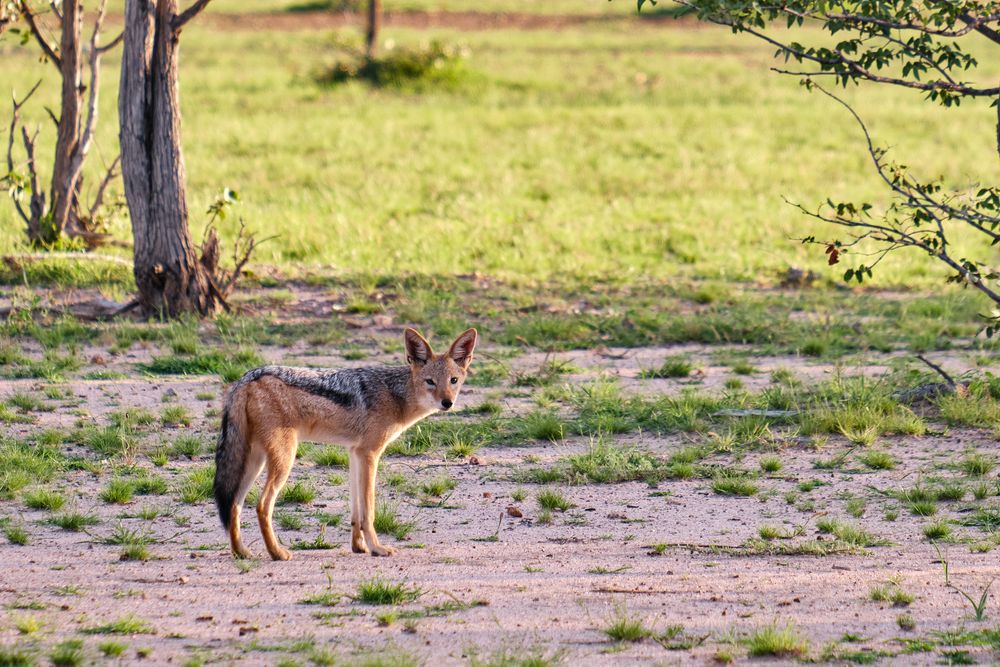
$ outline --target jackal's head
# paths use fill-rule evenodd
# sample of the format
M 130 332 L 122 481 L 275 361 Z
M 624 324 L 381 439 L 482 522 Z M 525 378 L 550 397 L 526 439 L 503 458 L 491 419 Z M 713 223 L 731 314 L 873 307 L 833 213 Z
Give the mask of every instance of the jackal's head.
M 445 354 L 435 355 L 429 343 L 415 329 L 406 329 L 404 336 L 407 362 L 409 364 L 420 403 L 434 410 L 448 410 L 453 406 L 466 377 L 467 371 L 472 359 L 478 336 L 476 329 L 471 328 L 457 337 Z

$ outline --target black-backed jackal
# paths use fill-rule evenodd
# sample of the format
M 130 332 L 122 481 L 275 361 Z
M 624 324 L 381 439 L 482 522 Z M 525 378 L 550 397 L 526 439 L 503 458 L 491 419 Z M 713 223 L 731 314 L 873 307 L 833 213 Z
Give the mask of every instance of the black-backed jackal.
M 252 557 L 240 539 L 240 509 L 249 490 L 266 464 L 268 477 L 256 509 L 266 548 L 274 560 L 288 560 L 292 554 L 278 543 L 271 525 L 275 502 L 290 473 L 300 438 L 346 446 L 349 452 L 352 551 L 381 556 L 391 555 L 395 550 L 380 543 L 374 527 L 376 469 L 383 450 L 408 427 L 434 412 L 451 409 L 463 384 L 478 339 L 474 328 L 459 335 L 446 354 L 436 356 L 428 342 L 417 332 L 408 328 L 404 334 L 407 366 L 336 370 L 267 366 L 249 371 L 231 388 L 225 404 L 216 454 L 214 493 L 222 523 L 228 529 L 233 555 L 244 558 Z

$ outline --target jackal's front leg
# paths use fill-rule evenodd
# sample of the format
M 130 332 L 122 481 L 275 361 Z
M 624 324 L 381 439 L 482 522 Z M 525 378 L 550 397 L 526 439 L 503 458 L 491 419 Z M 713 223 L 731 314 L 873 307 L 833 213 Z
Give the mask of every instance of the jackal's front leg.
M 362 457 L 353 451 L 349 451 L 349 488 L 351 519 L 351 544 L 353 553 L 368 553 L 369 550 L 362 532 L 361 515 L 360 476 L 363 465 Z
M 373 556 L 388 556 L 395 553 L 395 549 L 381 544 L 375 531 L 374 525 L 375 511 L 375 485 L 378 462 L 383 448 L 380 442 L 379 446 L 358 452 L 352 459 L 351 464 L 359 470 L 357 496 L 359 500 L 359 514 L 357 520 L 367 546 Z M 359 465 L 355 466 L 355 458 Z M 352 525 L 352 532 L 356 527 Z

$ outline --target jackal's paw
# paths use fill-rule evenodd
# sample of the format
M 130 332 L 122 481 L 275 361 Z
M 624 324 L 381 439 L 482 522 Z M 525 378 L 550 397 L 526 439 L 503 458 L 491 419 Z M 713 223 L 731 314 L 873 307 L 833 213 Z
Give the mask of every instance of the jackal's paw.
M 254 557 L 253 553 L 248 549 L 242 545 L 239 545 L 233 548 L 233 554 L 236 559 L 247 559 L 245 560 L 253 559 Z
M 290 551 L 281 547 L 277 547 L 274 551 L 270 552 L 270 554 L 273 560 L 287 561 L 291 559 L 292 555 Z
M 352 540 L 351 548 L 354 553 L 364 554 L 365 553 L 369 553 L 369 550 L 367 546 L 366 542 L 363 538 L 358 540 Z
M 390 556 L 395 554 L 396 550 L 392 547 L 387 546 L 383 545 L 376 545 L 371 548 L 371 556 Z

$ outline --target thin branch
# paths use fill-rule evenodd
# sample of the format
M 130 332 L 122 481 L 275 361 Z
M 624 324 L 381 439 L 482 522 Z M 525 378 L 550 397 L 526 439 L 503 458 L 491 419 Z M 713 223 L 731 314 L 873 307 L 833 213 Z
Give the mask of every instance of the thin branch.
M 20 103 L 12 93 L 12 104 L 13 108 L 9 131 L 6 159 L 8 174 L 12 174 L 14 171 L 13 148 L 17 125 L 20 118 L 19 114 L 20 110 L 36 91 L 42 82 L 40 79 L 23 98 Z M 30 224 L 28 215 L 24 211 L 19 201 L 16 197 L 14 200 L 15 207 L 19 215 L 26 224 Z
M 976 19 L 967 14 L 960 14 L 959 18 L 974 30 L 996 44 L 1000 44 L 1000 32 L 994 29 L 989 27 L 979 20 Z
M 103 204 L 103 198 L 106 190 L 110 183 L 117 175 L 117 168 L 121 159 L 120 153 L 114 160 L 111 165 L 107 170 L 104 177 L 99 185 L 92 204 L 89 210 L 89 217 L 92 219 Z
M 113 49 L 117 46 L 123 41 L 124 35 L 124 31 L 123 31 L 107 44 L 98 48 L 99 51 L 102 55 Z
M 32 34 L 48 58 L 55 64 L 57 68 L 61 68 L 61 60 L 54 49 L 42 33 L 39 26 L 36 21 L 36 17 L 29 6 L 27 0 L 21 0 L 21 11 L 27 23 Z
M 947 384 L 953 387 L 957 386 L 954 379 L 938 365 L 928 360 L 923 355 L 917 354 L 916 358 L 928 366 L 933 370 L 943 377 Z
M 175 33 L 179 32 L 184 26 L 188 22 L 197 16 L 208 5 L 211 0 L 196 0 L 188 9 L 174 17 L 171 23 L 171 27 Z

